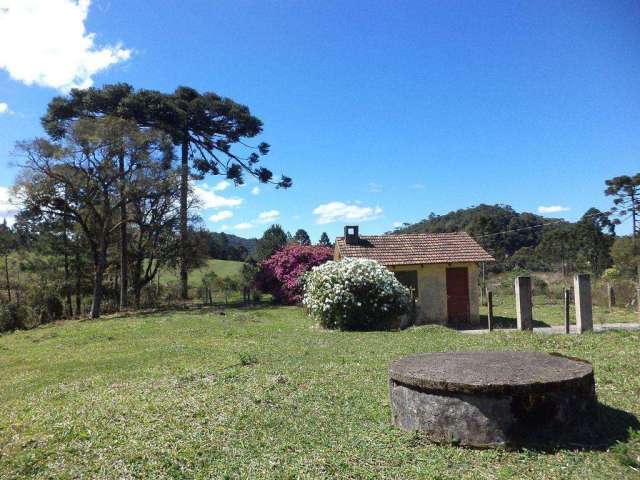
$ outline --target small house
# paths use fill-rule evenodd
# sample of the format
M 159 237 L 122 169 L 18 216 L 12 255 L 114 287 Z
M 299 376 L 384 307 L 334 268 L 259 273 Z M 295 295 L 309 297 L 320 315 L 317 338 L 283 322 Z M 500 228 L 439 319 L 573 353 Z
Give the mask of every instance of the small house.
M 495 261 L 474 239 L 465 232 L 455 233 L 437 233 L 395 234 L 364 236 L 359 235 L 359 226 L 347 226 L 343 237 L 338 237 L 335 244 L 334 259 L 351 258 L 365 258 L 377 261 L 392 271 L 401 283 L 413 290 L 416 300 L 416 324 L 436 323 L 460 327 L 479 322 L 479 292 L 478 275 L 480 262 Z

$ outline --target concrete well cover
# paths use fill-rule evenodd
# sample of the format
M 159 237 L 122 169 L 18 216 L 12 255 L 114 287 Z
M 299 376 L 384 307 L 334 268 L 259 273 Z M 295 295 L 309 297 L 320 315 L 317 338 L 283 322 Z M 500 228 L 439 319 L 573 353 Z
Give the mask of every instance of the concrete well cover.
M 429 353 L 406 357 L 391 363 L 389 370 L 391 380 L 422 390 L 440 392 L 515 395 L 533 393 L 547 393 L 560 390 L 566 391 L 589 390 L 593 388 L 593 366 L 588 362 L 559 355 L 539 352 L 489 351 Z

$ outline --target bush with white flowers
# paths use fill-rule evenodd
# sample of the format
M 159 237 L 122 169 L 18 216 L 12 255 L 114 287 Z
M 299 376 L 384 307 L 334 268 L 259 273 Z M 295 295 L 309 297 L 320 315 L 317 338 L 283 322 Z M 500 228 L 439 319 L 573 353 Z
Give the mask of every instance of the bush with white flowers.
M 398 281 L 393 273 L 374 260 L 352 258 L 328 262 L 314 268 L 305 275 L 303 304 L 314 318 L 318 319 L 321 325 L 327 328 L 336 328 L 344 330 L 360 330 L 389 329 L 399 316 L 409 311 L 410 301 L 410 291 Z

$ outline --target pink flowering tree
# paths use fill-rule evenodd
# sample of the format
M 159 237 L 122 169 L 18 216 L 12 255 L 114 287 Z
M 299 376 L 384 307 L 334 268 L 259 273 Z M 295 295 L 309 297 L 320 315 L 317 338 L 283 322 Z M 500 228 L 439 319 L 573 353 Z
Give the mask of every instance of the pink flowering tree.
M 301 276 L 312 268 L 333 259 L 333 251 L 330 247 L 293 244 L 289 244 L 276 252 L 267 259 L 260 263 L 260 269 L 256 277 L 255 286 L 263 292 L 272 294 L 275 300 L 280 303 L 292 304 L 302 301 L 302 286 L 300 282 Z

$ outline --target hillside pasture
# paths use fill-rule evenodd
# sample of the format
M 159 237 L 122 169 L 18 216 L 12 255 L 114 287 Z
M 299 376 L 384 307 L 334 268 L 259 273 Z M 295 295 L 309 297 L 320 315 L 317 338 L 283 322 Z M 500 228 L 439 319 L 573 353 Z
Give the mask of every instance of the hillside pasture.
M 208 259 L 205 265 L 189 272 L 189 288 L 198 288 L 201 284 L 202 278 L 206 273 L 213 272 L 220 277 L 233 277 L 239 275 L 242 268 L 243 262 L 230 260 Z M 166 285 L 179 280 L 177 269 L 161 269 L 160 280 L 161 285 Z

